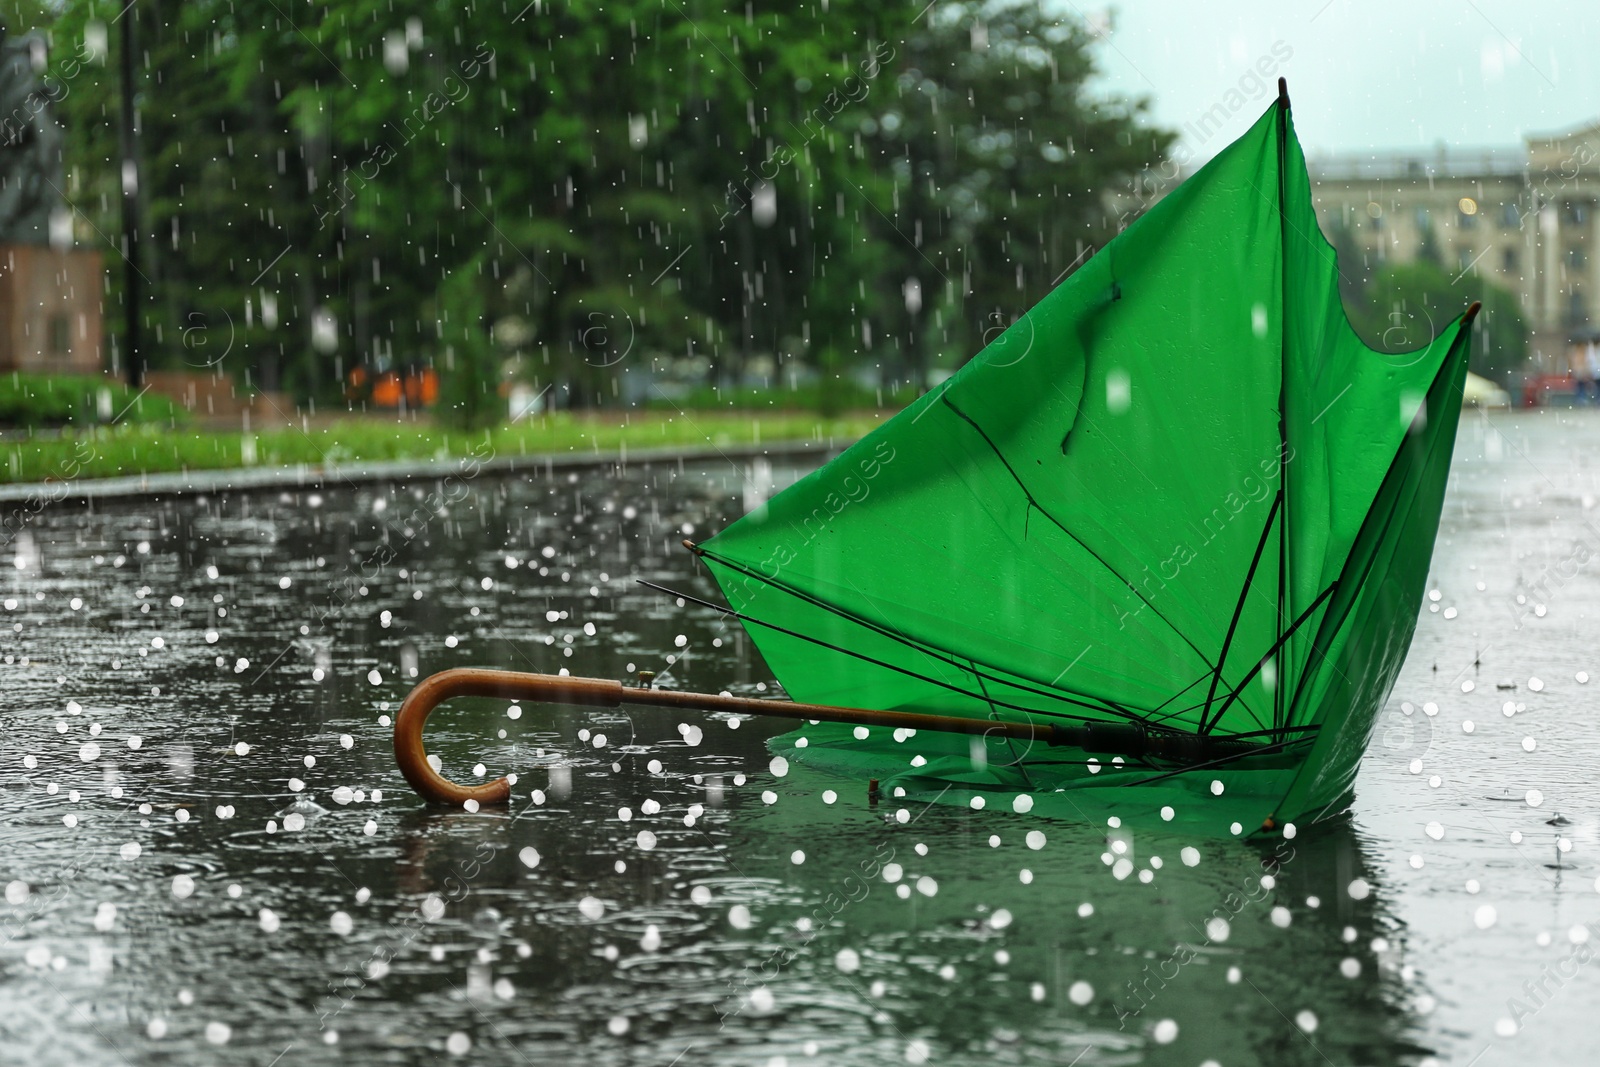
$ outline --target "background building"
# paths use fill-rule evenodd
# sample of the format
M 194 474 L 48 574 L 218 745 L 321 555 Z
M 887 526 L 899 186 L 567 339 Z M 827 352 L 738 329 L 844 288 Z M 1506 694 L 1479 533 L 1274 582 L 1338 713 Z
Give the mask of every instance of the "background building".
M 1563 371 L 1569 340 L 1594 332 L 1600 309 L 1600 268 L 1597 206 L 1600 202 L 1600 122 L 1565 133 L 1533 136 L 1517 149 L 1449 149 L 1328 156 L 1308 160 L 1319 220 L 1326 235 L 1341 252 L 1341 270 L 1359 269 L 1366 278 L 1386 263 L 1431 259 L 1457 278 L 1473 271 L 1516 294 L 1529 329 L 1530 370 Z
M 77 248 L 56 249 L 46 245 L 0 243 L 0 371 L 64 374 L 100 374 L 103 367 L 101 313 L 105 281 L 99 252 Z

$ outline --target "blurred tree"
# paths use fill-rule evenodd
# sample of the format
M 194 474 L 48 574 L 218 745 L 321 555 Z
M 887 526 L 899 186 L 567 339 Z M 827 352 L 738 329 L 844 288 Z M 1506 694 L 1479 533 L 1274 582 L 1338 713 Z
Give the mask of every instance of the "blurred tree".
M 55 23 L 60 13 L 60 5 L 46 0 L 0 0 L 0 22 L 8 35 L 18 35 L 35 30 L 47 33 Z
M 1101 196 L 1159 158 L 1171 135 L 1140 126 L 1140 104 L 1089 97 L 1090 39 L 1085 29 L 1013 3 L 819 0 L 761 14 L 738 0 L 617 0 L 601 7 L 551 0 L 516 6 L 434 0 L 344 0 L 286 8 L 272 0 L 200 0 L 131 6 L 148 59 L 139 84 L 146 330 L 153 367 L 220 367 L 253 385 L 336 403 L 351 369 L 433 365 L 460 419 L 490 418 L 466 398 L 499 396 L 472 378 L 514 364 L 563 405 L 615 403 L 626 372 L 675 365 L 709 367 L 714 385 L 817 373 L 827 351 L 831 373 L 922 383 L 929 365 L 965 360 L 1110 235 Z M 124 9 L 105 0 L 68 0 L 53 27 L 52 67 L 72 89 L 60 109 L 69 129 L 69 192 L 90 233 L 114 234 L 120 183 L 115 76 L 88 54 Z M 110 257 L 113 303 L 122 297 L 116 257 Z
M 941 4 L 911 29 L 898 61 L 893 95 L 856 117 L 857 142 L 874 162 L 872 187 L 886 233 L 881 242 L 888 260 L 878 308 L 881 327 L 903 343 L 899 366 L 919 386 L 931 360 L 954 366 L 979 351 L 1114 234 L 1103 198 L 1164 158 L 1176 135 L 1140 125 L 1147 101 L 1095 98 L 1087 85 L 1094 72 L 1090 33 L 1079 21 L 1059 19 L 1031 5 L 974 2 Z
M 479 282 L 476 264 L 470 263 L 454 270 L 437 290 L 432 313 L 442 325 L 443 351 L 437 367 L 441 383 L 438 412 L 442 422 L 470 430 L 495 424 L 504 414 L 505 402 L 500 393 L 501 377 L 498 354 L 492 341 L 484 288 Z
M 1484 305 L 1474 327 L 1476 333 L 1469 365 L 1471 371 L 1504 386 L 1526 358 L 1528 333 L 1516 295 L 1471 271 L 1454 277 L 1430 262 L 1391 265 L 1380 270 L 1357 302 L 1346 301 L 1346 310 L 1356 331 L 1369 346 L 1385 352 L 1409 351 L 1425 344 L 1475 299 Z

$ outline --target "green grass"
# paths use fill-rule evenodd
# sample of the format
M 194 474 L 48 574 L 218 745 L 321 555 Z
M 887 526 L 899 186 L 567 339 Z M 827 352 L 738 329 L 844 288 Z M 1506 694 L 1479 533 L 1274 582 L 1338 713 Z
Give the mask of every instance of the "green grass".
M 836 381 L 826 384 L 812 381 L 793 389 L 744 387 L 732 388 L 696 387 L 680 397 L 648 399 L 644 405 L 650 409 L 729 410 L 764 412 L 822 411 L 830 406 L 843 411 L 898 410 L 917 399 L 921 392 L 906 383 L 887 389 L 869 389 L 851 381 Z
M 571 455 L 666 447 L 704 447 L 833 440 L 842 444 L 860 437 L 889 417 L 890 412 L 857 413 L 826 420 L 814 414 L 730 411 L 671 413 L 653 411 L 560 413 L 480 432 L 449 431 L 426 423 L 398 422 L 375 418 L 348 418 L 306 430 L 282 429 L 250 433 L 202 431 L 146 425 L 63 431 L 57 436 L 0 442 L 0 484 L 244 467 L 340 464 L 377 460 L 438 459 L 472 455 L 479 459 L 524 455 Z M 253 462 L 244 462 L 249 448 L 255 449 Z
M 121 382 L 104 376 L 81 376 L 36 374 L 15 372 L 0 373 L 0 426 L 29 427 L 72 426 L 85 427 L 103 423 L 157 423 L 171 425 L 188 423 L 190 416 L 186 410 L 166 397 L 134 392 Z

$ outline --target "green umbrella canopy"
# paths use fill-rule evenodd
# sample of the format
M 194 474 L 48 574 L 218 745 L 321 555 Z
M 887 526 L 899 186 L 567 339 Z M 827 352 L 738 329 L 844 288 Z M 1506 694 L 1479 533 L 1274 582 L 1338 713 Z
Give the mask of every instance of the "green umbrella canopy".
M 798 701 L 990 718 L 1135 723 L 1145 730 L 1249 737 L 1260 754 L 1184 771 L 1163 764 L 1103 766 L 1070 749 L 1024 752 L 1015 744 L 814 726 L 783 740 L 780 751 L 848 771 L 889 776 L 913 793 L 954 785 L 963 800 L 989 792 L 1066 793 L 1143 783 L 1197 799 L 1229 791 L 1227 822 L 1319 817 L 1347 796 L 1358 761 L 1408 647 L 1431 556 L 1458 418 L 1470 331 L 1467 317 L 1452 321 L 1429 346 L 1401 355 L 1369 350 L 1350 328 L 1339 300 L 1335 254 L 1317 227 L 1305 164 L 1285 98 L 1226 149 L 1119 235 L 938 389 L 702 546 L 702 557 L 786 690 Z

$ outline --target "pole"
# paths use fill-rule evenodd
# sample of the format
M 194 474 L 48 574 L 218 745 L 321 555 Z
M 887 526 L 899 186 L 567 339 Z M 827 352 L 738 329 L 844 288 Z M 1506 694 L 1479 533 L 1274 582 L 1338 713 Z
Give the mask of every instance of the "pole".
M 126 384 L 135 391 L 143 387 L 144 361 L 140 336 L 140 313 L 142 301 L 142 274 L 139 268 L 138 170 L 136 152 L 134 77 L 137 48 L 137 11 L 133 3 L 124 12 L 120 41 L 122 194 L 123 251 L 126 264 L 123 295 L 125 317 L 124 330 Z

